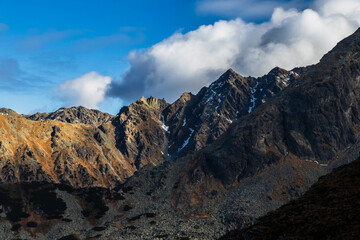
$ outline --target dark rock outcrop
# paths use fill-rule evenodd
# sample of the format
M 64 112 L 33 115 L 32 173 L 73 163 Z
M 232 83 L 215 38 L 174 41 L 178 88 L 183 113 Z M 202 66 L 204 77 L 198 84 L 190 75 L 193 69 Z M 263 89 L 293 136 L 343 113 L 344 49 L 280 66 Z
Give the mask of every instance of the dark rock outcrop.
M 114 202 L 120 204 L 125 199 L 121 193 L 112 192 L 107 189 L 101 188 L 90 188 L 76 189 L 67 185 L 44 182 L 31 182 L 33 183 L 10 184 L 4 184 L 0 186 L 0 221 L 1 229 L 7 229 L 6 233 L 0 230 L 0 235 L 2 239 L 14 239 L 10 236 L 24 236 L 28 235 L 32 239 L 56 239 L 65 238 L 75 229 L 84 228 L 82 235 L 88 237 L 95 236 L 94 231 L 99 232 L 103 231 L 108 228 L 103 217 L 107 214 L 110 218 L 114 218 L 116 214 L 121 214 L 122 211 L 109 213 L 109 208 Z

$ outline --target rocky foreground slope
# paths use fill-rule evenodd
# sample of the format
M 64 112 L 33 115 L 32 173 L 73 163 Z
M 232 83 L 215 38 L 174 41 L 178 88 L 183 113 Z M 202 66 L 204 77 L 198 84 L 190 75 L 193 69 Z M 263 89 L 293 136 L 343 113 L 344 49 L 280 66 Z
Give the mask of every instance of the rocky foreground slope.
M 173 215 L 172 227 L 164 228 L 169 222 L 168 213 L 159 211 L 159 208 L 142 208 L 141 212 L 133 210 L 134 204 L 132 197 L 134 189 L 130 187 L 121 187 L 114 191 L 102 188 L 90 188 L 76 189 L 64 184 L 43 183 L 4 184 L 0 186 L 0 220 L 1 237 L 5 239 L 65 239 L 69 240 L 90 239 L 214 239 L 223 232 L 222 225 L 208 219 L 188 219 Z M 303 196 L 260 218 L 257 223 L 242 230 L 234 230 L 219 239 L 242 239 L 246 240 L 267 239 L 357 239 L 360 233 L 359 212 L 360 159 L 352 163 L 335 169 L 332 173 L 320 178 Z M 228 212 L 229 218 L 233 212 Z M 154 201 L 150 197 L 147 201 Z
M 240 230 L 235 230 L 230 232 L 220 239 L 225 240 L 229 240 L 233 239 L 244 240 L 291 239 L 357 239 L 360 235 L 360 159 L 349 164 L 335 169 L 332 173 L 320 178 L 318 182 L 311 187 L 301 198 L 294 200 L 289 203 L 259 219 L 253 226 Z
M 113 188 L 111 193 L 101 190 L 87 199 L 86 190 L 71 190 L 52 186 L 45 191 L 60 198 L 65 204 L 58 205 L 66 212 L 55 219 L 45 214 L 46 210 L 32 204 L 32 195 L 27 195 L 26 191 L 32 191 L 38 185 L 22 186 L 11 184 L 3 190 L 8 195 L 14 196 L 14 200 L 3 203 L 2 232 L 4 236 L 37 237 L 47 239 L 57 239 L 61 237 L 111 239 L 165 239 L 184 238 L 212 239 L 222 236 L 229 230 L 249 226 L 259 217 L 301 195 L 322 175 L 326 174 L 333 168 L 353 160 L 358 156 L 360 121 L 360 28 L 356 33 L 341 42 L 316 65 L 291 71 L 276 68 L 262 78 L 245 78 L 229 70 L 209 87 L 201 90 L 197 95 L 185 94 L 172 105 L 156 98 L 141 99 L 120 111 L 118 115 L 98 126 L 78 123 L 68 123 L 51 120 L 31 121 L 24 117 L 6 113 L 0 117 L 2 151 L 1 157 L 2 183 L 45 181 L 65 183 L 74 187 L 105 186 Z M 83 202 L 89 201 L 93 197 L 104 200 L 96 200 L 94 204 L 102 209 L 95 221 L 87 218 L 88 213 Z M 8 202 L 19 202 L 30 212 L 20 212 L 20 217 L 12 218 L 13 207 Z M 117 196 L 106 199 L 108 194 Z

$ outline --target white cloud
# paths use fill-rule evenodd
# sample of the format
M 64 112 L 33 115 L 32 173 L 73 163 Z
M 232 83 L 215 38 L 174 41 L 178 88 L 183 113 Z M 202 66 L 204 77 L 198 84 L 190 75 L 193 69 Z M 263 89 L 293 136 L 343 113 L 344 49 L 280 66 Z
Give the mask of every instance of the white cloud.
M 98 109 L 98 104 L 104 100 L 106 90 L 111 81 L 110 77 L 101 75 L 96 72 L 90 72 L 76 79 L 67 81 L 61 84 L 58 88 L 60 92 L 59 96 L 70 106 L 82 106 L 93 109 Z
M 360 25 L 360 0 L 317 0 L 312 9 L 307 9 L 300 11 L 293 9 L 285 10 L 281 8 L 275 8 L 270 21 L 260 24 L 247 23 L 240 19 L 228 21 L 218 21 L 212 25 L 202 26 L 196 30 L 184 34 L 178 33 L 143 51 L 136 51 L 129 54 L 130 67 L 121 80 L 113 82 L 108 92 L 108 96 L 117 96 L 126 101 L 133 101 L 142 95 L 146 96 L 165 97 L 168 101 L 172 101 L 179 97 L 183 91 L 191 91 L 195 93 L 202 87 L 215 80 L 223 72 L 230 67 L 244 75 L 261 76 L 276 66 L 289 69 L 299 66 L 303 66 L 315 63 L 338 42 L 355 31 Z

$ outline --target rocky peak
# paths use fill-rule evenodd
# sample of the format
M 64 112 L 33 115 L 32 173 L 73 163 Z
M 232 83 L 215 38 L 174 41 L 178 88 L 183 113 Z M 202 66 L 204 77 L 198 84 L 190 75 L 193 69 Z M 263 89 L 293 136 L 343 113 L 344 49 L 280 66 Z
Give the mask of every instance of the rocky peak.
M 193 97 L 195 96 L 190 92 L 184 92 L 181 96 L 177 101 L 187 102 L 187 101 L 191 100 L 192 96 Z
M 186 92 L 182 94 L 180 98 L 170 105 L 165 109 L 164 110 L 162 114 L 164 118 L 165 123 L 170 126 L 171 129 L 175 127 L 177 124 L 183 117 L 186 106 L 190 103 L 191 103 L 195 96 L 191 93 Z
M 162 110 L 163 109 L 169 105 L 165 100 L 166 99 L 159 99 L 152 96 L 148 97 L 150 98 L 141 97 L 136 103 L 141 104 L 141 103 L 145 104 L 150 107 L 158 110 Z
M 240 81 L 241 82 L 244 84 L 246 84 L 247 80 L 246 78 L 237 73 L 232 69 L 230 68 L 218 78 L 219 79 L 215 81 L 209 86 L 209 90 L 215 90 L 224 86 L 226 83 L 231 84 L 237 84 L 236 82 Z
M 272 69 L 267 75 L 271 75 L 278 76 L 282 74 L 289 74 L 289 71 L 286 70 L 279 67 L 276 67 Z
M 238 79 L 245 78 L 236 72 L 231 68 L 230 67 L 227 71 L 222 74 L 218 80 L 221 81 L 227 81 L 233 79 Z
M 44 113 L 36 112 L 35 114 L 29 115 L 24 115 L 25 118 L 35 121 L 44 121 L 49 115 L 49 113 Z
M 4 115 L 9 116 L 17 117 L 20 115 L 11 109 L 5 108 L 0 108 L 0 115 Z
M 66 108 L 61 108 L 54 112 L 50 113 L 36 113 L 29 116 L 24 116 L 29 119 L 36 121 L 53 120 L 70 123 L 80 123 L 98 126 L 112 119 L 113 115 L 106 113 L 104 113 L 98 110 L 90 109 L 80 106 L 76 107 Z
M 140 117 L 144 119 L 148 119 L 148 115 L 152 117 L 153 119 L 154 120 L 161 121 L 161 114 L 164 109 L 169 105 L 164 99 L 158 99 L 152 96 L 148 98 L 142 97 L 138 100 L 127 107 L 123 107 L 118 115 L 122 118 L 127 118 L 131 115 Z
M 251 90 L 251 103 L 248 111 L 249 113 L 259 106 L 266 102 L 270 99 L 289 86 L 293 82 L 301 76 L 297 72 L 301 69 L 296 69 L 289 71 L 278 67 L 274 67 L 268 74 L 256 79 L 256 84 Z
M 229 69 L 208 87 L 202 88 L 197 95 L 185 93 L 176 101 L 164 110 L 163 114 L 165 118 L 166 125 L 169 125 L 169 153 L 174 157 L 185 155 L 201 148 L 212 142 L 225 131 L 231 122 L 239 116 L 246 114 L 249 104 L 249 97 L 250 90 L 255 82 L 253 78 L 244 78 L 231 69 Z
M 343 40 L 336 45 L 329 53 L 325 54 L 323 58 L 320 61 L 320 63 L 323 63 L 328 65 L 332 64 L 336 64 L 340 63 L 343 64 L 346 62 L 353 61 L 353 58 L 359 58 L 360 44 L 360 27 L 356 32 Z

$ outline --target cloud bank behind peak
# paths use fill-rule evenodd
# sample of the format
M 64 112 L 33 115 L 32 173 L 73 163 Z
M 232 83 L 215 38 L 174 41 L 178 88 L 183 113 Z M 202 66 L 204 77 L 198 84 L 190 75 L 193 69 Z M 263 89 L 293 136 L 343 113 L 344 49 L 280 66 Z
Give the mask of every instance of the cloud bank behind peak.
M 360 25 L 360 0 L 318 0 L 313 4 L 313 8 L 303 10 L 276 8 L 270 20 L 261 24 L 247 23 L 239 18 L 227 21 L 222 20 L 210 25 L 201 26 L 197 29 L 184 34 L 178 33 L 145 50 L 131 52 L 128 57 L 130 66 L 121 79 L 112 81 L 107 91 L 107 96 L 120 98 L 126 102 L 130 102 L 142 96 L 153 96 L 166 99 L 171 102 L 180 96 L 182 92 L 188 91 L 197 92 L 202 87 L 213 81 L 230 67 L 243 75 L 260 76 L 266 73 L 275 66 L 289 69 L 299 66 L 304 66 L 318 62 L 323 55 L 336 45 L 340 40 L 354 32 Z

